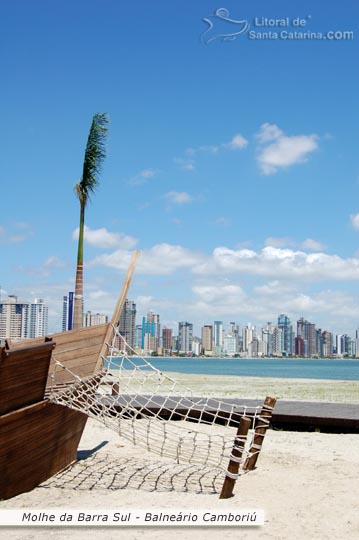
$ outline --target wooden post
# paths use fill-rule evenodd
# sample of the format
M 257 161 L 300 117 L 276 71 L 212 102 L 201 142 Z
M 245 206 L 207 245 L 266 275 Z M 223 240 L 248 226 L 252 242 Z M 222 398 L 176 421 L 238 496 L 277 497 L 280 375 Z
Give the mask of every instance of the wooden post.
M 276 402 L 276 398 L 272 397 L 266 397 L 259 417 L 256 419 L 254 427 L 254 435 L 252 445 L 249 451 L 252 452 L 252 456 L 247 459 L 244 465 L 244 470 L 251 470 L 255 467 L 263 442 L 272 414 L 272 412 Z
M 102 358 L 106 355 L 107 349 L 107 345 L 112 338 L 113 330 L 113 326 L 118 326 L 120 318 L 127 295 L 134 271 L 140 252 L 139 250 L 135 250 L 133 254 L 130 265 L 127 272 L 122 288 L 121 292 L 119 297 L 108 329 L 105 337 L 95 369 L 95 373 L 102 368 Z
M 243 451 L 245 444 L 245 437 L 246 437 L 251 424 L 251 419 L 242 415 L 240 422 L 234 442 L 232 452 L 232 456 L 236 459 L 230 459 L 228 467 L 228 472 L 232 475 L 238 474 L 240 463 L 236 460 L 242 457 Z M 219 498 L 224 499 L 229 498 L 233 496 L 233 491 L 236 479 L 231 476 L 226 475 L 222 488 L 221 493 Z

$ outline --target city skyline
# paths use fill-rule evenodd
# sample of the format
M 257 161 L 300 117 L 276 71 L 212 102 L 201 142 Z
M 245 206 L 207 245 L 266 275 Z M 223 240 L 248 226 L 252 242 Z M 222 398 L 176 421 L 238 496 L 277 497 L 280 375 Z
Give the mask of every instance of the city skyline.
M 273 313 L 284 313 L 292 320 L 304 316 L 332 332 L 354 335 L 359 322 L 359 203 L 358 147 L 359 75 L 356 69 L 359 10 L 357 1 L 347 0 L 344 10 L 324 2 L 275 0 L 240 3 L 230 0 L 223 5 L 234 19 L 244 19 L 258 34 L 262 31 L 254 21 L 284 19 L 292 30 L 293 20 L 300 18 L 308 31 L 319 32 L 338 31 L 337 39 L 252 39 L 246 33 L 231 41 L 204 39 L 205 19 L 212 17 L 216 6 L 208 0 L 184 6 L 182 1 L 125 2 L 108 0 L 105 10 L 99 0 L 65 0 L 54 7 L 44 0 L 35 3 L 14 0 L 3 5 L 0 24 L 2 39 L 4 123 L 7 127 L 0 135 L 2 154 L 0 173 L 3 201 L 0 228 L 2 259 L 0 295 L 43 299 L 49 307 L 49 332 L 61 331 L 63 294 L 74 290 L 78 209 L 73 186 L 79 181 L 86 139 L 93 113 L 107 112 L 110 119 L 107 154 L 97 191 L 86 211 L 84 289 L 86 309 L 110 317 L 134 248 L 142 251 L 129 292 L 139 313 L 158 312 L 167 326 L 174 327 L 180 320 L 190 320 L 197 329 L 210 314 L 211 319 L 249 321 L 258 326 L 273 318 Z M 338 39 L 344 32 L 353 32 L 352 39 Z
M 141 324 L 136 324 L 137 306 L 133 300 L 126 299 L 119 321 L 119 331 L 123 339 L 116 344 L 120 349 L 124 349 L 124 342 L 128 344 L 130 355 L 136 350 L 151 352 L 160 350 L 169 351 L 193 352 L 197 355 L 223 356 L 223 354 L 231 356 L 246 352 L 250 356 L 318 356 L 322 357 L 341 356 L 357 356 L 359 352 L 359 326 L 355 331 L 355 337 L 345 333 L 333 332 L 302 316 L 292 321 L 286 314 L 281 313 L 272 320 L 258 325 L 236 321 L 227 322 L 215 320 L 210 323 L 202 322 L 200 328 L 194 330 L 194 324 L 184 319 L 176 323 L 176 328 L 170 328 L 161 322 L 161 315 L 152 311 L 140 317 Z M 42 299 L 36 299 L 32 302 L 25 302 L 13 295 L 0 301 L 0 340 L 9 339 L 21 339 L 48 335 L 48 307 Z M 62 331 L 72 330 L 73 292 L 69 292 L 63 299 Z M 108 315 L 88 311 L 83 312 L 83 326 L 90 326 L 107 323 Z

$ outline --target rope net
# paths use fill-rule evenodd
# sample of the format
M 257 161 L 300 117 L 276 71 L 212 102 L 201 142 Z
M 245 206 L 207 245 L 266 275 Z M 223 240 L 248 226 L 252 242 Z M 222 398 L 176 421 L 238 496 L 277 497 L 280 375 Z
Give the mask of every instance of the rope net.
M 92 376 L 84 378 L 78 376 L 54 358 L 55 368 L 51 376 L 49 399 L 52 403 L 59 404 L 84 413 L 107 426 L 129 441 L 161 456 L 172 458 L 178 463 L 187 463 L 218 468 L 226 471 L 226 475 L 236 479 L 240 474 L 246 460 L 260 451 L 262 432 L 268 427 L 271 409 L 265 405 L 257 406 L 241 406 L 229 400 L 195 397 L 190 389 L 156 368 L 145 358 L 135 354 L 115 327 L 113 342 L 108 345 L 108 356 L 103 358 L 103 368 Z M 242 416 L 249 417 L 251 421 L 251 429 L 246 436 L 235 436 Z M 56 386 L 56 374 L 65 369 L 73 381 L 65 386 Z M 230 459 L 240 464 L 238 474 L 230 473 L 227 468 Z M 124 350 L 120 350 L 114 345 L 119 342 L 125 344 Z

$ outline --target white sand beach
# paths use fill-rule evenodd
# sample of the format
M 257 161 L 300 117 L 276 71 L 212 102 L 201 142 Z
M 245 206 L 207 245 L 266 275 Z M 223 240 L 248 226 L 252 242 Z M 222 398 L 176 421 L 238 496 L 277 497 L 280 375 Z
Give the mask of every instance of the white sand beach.
M 155 512 L 159 509 L 195 511 L 199 509 L 222 510 L 249 508 L 265 510 L 265 524 L 260 527 L 235 530 L 231 527 L 211 527 L 199 528 L 180 527 L 82 528 L 8 528 L 0 530 L 1 537 L 10 540 L 64 539 L 85 540 L 89 535 L 104 540 L 121 539 L 132 540 L 143 539 L 185 539 L 206 538 L 210 539 L 227 538 L 288 540 L 310 539 L 327 540 L 359 538 L 359 486 L 357 481 L 359 466 L 359 435 L 347 434 L 305 433 L 268 430 L 256 470 L 242 476 L 237 480 L 234 498 L 221 501 L 218 497 L 224 473 L 199 467 L 180 465 L 134 446 L 94 420 L 89 420 L 80 444 L 80 461 L 30 492 L 0 503 L 0 509 L 42 509 L 46 508 L 89 509 L 116 509 L 121 512 L 130 509 L 147 509 Z M 224 391 L 223 380 L 217 377 L 217 391 Z M 282 380 L 284 389 L 288 381 Z M 295 386 L 295 381 L 291 381 L 290 387 Z
M 225 375 L 191 374 L 166 372 L 169 376 L 185 386 L 190 387 L 195 395 L 227 398 L 231 397 L 261 399 L 267 395 L 276 396 L 278 400 L 309 401 L 339 403 L 359 403 L 359 381 L 347 380 L 330 380 L 262 377 L 244 377 Z

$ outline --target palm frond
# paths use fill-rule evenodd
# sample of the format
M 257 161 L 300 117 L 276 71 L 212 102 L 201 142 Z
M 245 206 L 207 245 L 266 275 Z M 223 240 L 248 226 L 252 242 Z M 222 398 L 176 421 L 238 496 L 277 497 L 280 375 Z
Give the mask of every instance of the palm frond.
M 83 165 L 83 171 L 81 181 L 75 186 L 75 190 L 79 199 L 82 204 L 86 205 L 90 195 L 94 192 L 98 185 L 98 177 L 101 170 L 101 167 L 106 155 L 105 143 L 108 130 L 108 119 L 106 113 L 96 113 L 93 117 L 86 147 Z

